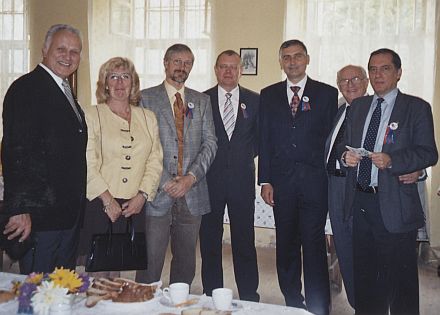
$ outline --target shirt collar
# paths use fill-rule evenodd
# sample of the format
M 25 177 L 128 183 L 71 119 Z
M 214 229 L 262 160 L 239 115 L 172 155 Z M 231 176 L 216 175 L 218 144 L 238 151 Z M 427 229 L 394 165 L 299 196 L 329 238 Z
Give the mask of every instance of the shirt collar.
M 178 90 L 173 86 L 170 84 L 165 80 L 164 79 L 164 84 L 168 97 L 170 100 L 174 98 L 176 93 L 179 92 L 181 95 L 182 100 L 184 101 L 184 91 L 185 87 L 183 85 L 182 88 Z
M 382 97 L 384 99 L 385 103 L 390 105 L 394 104 L 396 98 L 399 90 L 397 89 L 399 88 L 395 88 Z M 379 97 L 376 93 L 375 93 L 373 97 L 373 101 L 372 104 L 376 104 Z
M 230 93 L 233 95 L 236 95 L 237 94 L 239 90 L 239 86 L 238 85 L 233 89 L 228 93 Z M 228 91 L 227 91 L 219 85 L 218 84 L 219 93 L 223 94 L 224 95 L 229 92 Z
M 45 65 L 43 63 L 39 63 L 39 67 L 40 66 L 48 72 L 58 85 L 58 86 L 62 87 L 62 85 L 63 79 L 55 74 L 54 72 Z
M 307 82 L 307 75 L 305 75 L 303 79 L 302 79 L 298 82 L 294 84 L 287 78 L 287 87 L 289 90 L 291 86 L 299 86 L 301 88 L 300 91 L 303 92 L 306 84 Z

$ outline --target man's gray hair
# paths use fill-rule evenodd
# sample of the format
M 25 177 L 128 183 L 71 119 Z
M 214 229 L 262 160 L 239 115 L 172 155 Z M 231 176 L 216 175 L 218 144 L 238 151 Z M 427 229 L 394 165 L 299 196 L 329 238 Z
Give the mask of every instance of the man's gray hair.
M 366 70 L 365 71 L 364 67 L 357 65 L 353 65 L 349 64 L 351 65 L 347 65 L 340 69 L 337 73 L 337 83 L 339 83 L 340 77 L 341 72 L 346 69 L 352 67 L 357 69 L 361 72 L 363 77 L 362 79 L 364 79 L 368 78 Z
M 171 46 L 167 49 L 165 54 L 164 57 L 164 61 L 166 61 L 170 60 L 172 54 L 176 53 L 187 52 L 191 54 L 192 56 L 192 60 L 194 63 L 194 55 L 191 50 L 187 45 L 178 43 Z
M 81 42 L 81 47 L 82 45 L 82 36 L 81 32 L 77 29 L 70 25 L 64 24 L 55 24 L 50 27 L 46 34 L 44 42 L 44 49 L 47 50 L 51 44 L 52 42 L 53 37 L 57 32 L 65 30 L 70 32 L 78 36 Z

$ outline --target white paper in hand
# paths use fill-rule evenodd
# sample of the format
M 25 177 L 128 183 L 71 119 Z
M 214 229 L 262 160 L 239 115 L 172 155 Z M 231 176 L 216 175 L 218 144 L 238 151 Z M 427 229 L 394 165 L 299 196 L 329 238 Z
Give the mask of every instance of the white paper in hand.
M 352 152 L 356 153 L 361 156 L 364 157 L 368 157 L 373 153 L 363 148 L 354 148 L 347 145 L 346 144 L 346 148 Z

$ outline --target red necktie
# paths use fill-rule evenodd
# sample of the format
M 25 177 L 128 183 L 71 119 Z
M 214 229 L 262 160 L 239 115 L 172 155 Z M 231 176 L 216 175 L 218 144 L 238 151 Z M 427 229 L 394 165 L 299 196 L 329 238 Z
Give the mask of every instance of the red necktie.
M 175 95 L 176 98 L 173 107 L 174 112 L 176 129 L 178 141 L 178 165 L 177 172 L 178 176 L 182 176 L 183 172 L 183 142 L 184 120 L 184 107 L 183 102 L 181 96 L 179 92 L 178 91 Z
M 292 115 L 294 118 L 297 111 L 298 107 L 300 103 L 300 99 L 298 93 L 298 92 L 300 89 L 300 87 L 298 86 L 291 86 L 290 88 L 293 92 L 294 94 L 290 103 L 290 104 Z

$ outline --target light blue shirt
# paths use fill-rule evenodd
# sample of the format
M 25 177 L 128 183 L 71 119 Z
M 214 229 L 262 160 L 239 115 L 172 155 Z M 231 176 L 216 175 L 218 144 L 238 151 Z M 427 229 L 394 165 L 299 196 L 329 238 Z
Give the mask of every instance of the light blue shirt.
M 391 122 L 389 121 L 391 116 L 392 111 L 394 107 L 395 102 L 399 89 L 395 88 L 383 97 L 384 100 L 381 105 L 381 119 L 375 144 L 374 148 L 374 152 L 381 152 L 387 128 Z M 363 131 L 362 144 L 362 148 L 365 139 L 368 128 L 373 112 L 376 107 L 379 96 L 375 93 L 368 113 L 365 122 Z M 378 168 L 372 163 L 371 180 L 370 186 L 378 186 Z

